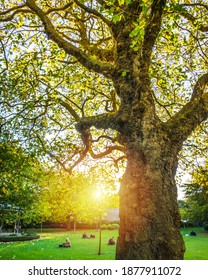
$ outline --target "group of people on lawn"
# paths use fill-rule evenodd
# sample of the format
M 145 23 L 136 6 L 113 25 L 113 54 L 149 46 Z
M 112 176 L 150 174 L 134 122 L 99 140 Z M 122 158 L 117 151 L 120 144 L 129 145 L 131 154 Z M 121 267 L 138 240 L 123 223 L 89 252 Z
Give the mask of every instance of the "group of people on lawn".
M 64 243 L 58 246 L 61 247 L 71 247 L 71 243 L 69 239 L 70 238 L 66 238 L 66 239 L 65 243 Z M 89 238 L 87 234 L 85 231 L 82 235 L 82 238 L 85 239 L 95 238 L 95 235 L 94 234 L 90 234 L 90 236 Z M 108 245 L 115 245 L 114 237 L 111 237 L 108 241 Z M 196 233 L 192 231 L 188 234 L 186 235 L 190 236 L 196 236 Z
M 82 238 L 87 239 L 91 238 L 95 238 L 95 235 L 94 234 L 90 234 L 90 237 L 88 237 L 88 236 L 85 231 L 82 235 Z
M 59 247 L 71 247 L 71 243 L 69 239 L 70 238 L 66 238 L 66 239 L 65 243 L 59 245 Z M 90 234 L 90 237 L 88 237 L 88 236 L 85 231 L 82 235 L 82 238 L 86 239 L 95 238 L 95 235 L 94 234 Z M 115 245 L 114 237 L 111 237 L 108 241 L 108 245 Z

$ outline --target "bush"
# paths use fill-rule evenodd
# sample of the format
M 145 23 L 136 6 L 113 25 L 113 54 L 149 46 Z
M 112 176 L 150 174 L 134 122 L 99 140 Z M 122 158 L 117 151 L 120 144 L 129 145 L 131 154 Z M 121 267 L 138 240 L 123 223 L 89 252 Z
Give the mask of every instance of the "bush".
M 115 230 L 119 229 L 119 225 L 117 224 L 110 224 L 108 227 L 109 230 Z
M 108 228 L 106 224 L 102 224 L 101 227 L 102 230 L 107 230 Z
M 204 222 L 203 224 L 203 228 L 207 231 L 208 231 L 208 222 Z
M 32 233 L 28 234 L 15 234 L 5 235 L 0 237 L 0 242 L 8 242 L 23 241 L 27 241 L 35 239 L 39 239 L 40 237 L 40 236 L 36 234 L 31 234 Z
M 101 227 L 102 230 L 115 230 L 119 229 L 119 225 L 117 224 L 102 224 Z

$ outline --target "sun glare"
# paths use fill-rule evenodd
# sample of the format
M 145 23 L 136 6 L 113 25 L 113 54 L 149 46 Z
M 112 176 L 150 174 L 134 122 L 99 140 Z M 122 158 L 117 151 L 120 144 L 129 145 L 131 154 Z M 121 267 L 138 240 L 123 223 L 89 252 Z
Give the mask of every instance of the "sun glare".
M 101 197 L 101 193 L 102 192 L 98 191 L 96 193 L 96 198 L 100 198 Z

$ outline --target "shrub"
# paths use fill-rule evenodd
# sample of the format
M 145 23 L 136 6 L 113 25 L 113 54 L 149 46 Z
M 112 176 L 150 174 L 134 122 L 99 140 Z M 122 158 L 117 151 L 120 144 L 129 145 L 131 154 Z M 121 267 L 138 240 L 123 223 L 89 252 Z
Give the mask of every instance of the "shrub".
M 101 227 L 102 230 L 115 230 L 119 229 L 119 225 L 117 224 L 102 224 Z
M 5 235 L 0 237 L 0 242 L 8 242 L 23 241 L 27 241 L 35 239 L 39 239 L 40 237 L 40 236 L 36 234 L 31 234 L 31 233 L 29 234 L 25 234 L 23 235 L 19 234 L 15 234 Z
M 107 230 L 108 228 L 106 224 L 102 224 L 101 227 L 102 230 Z
M 203 228 L 208 231 L 208 222 L 204 222 L 203 224 Z
M 108 227 L 109 230 L 115 230 L 119 229 L 119 225 L 117 224 L 109 224 Z

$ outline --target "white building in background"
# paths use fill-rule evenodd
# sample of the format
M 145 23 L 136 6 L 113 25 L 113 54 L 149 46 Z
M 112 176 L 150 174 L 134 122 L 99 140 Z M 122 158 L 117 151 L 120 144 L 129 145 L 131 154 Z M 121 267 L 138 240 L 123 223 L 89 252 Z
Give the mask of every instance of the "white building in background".
M 106 210 L 105 211 L 105 217 L 103 219 L 104 222 L 118 222 L 120 221 L 119 214 L 119 209 L 117 208 L 110 208 Z

